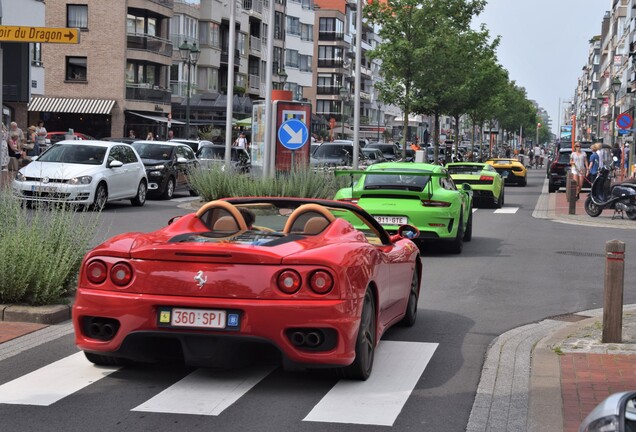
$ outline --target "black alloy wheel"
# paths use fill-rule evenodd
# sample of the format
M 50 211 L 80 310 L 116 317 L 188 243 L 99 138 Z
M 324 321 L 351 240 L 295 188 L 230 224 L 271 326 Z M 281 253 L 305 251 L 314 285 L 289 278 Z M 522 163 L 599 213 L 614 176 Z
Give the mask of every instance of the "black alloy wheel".
M 376 312 L 375 301 L 371 290 L 367 289 L 364 300 L 355 350 L 356 357 L 352 364 L 342 369 L 341 373 L 344 378 L 364 381 L 368 379 L 371 373 L 373 365 L 377 334 Z

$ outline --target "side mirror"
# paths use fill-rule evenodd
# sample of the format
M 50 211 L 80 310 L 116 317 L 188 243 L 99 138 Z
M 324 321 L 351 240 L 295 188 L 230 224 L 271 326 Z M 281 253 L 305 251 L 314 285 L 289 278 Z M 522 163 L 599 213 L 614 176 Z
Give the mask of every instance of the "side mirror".
M 462 189 L 465 191 L 471 191 L 472 189 L 472 187 L 467 183 L 463 183 L 462 185 Z
M 593 409 L 582 422 L 578 431 L 593 432 L 605 430 L 610 431 L 630 431 L 636 429 L 636 392 L 620 392 L 611 395 Z
M 178 157 L 177 159 L 177 163 L 182 164 L 184 164 L 188 162 L 188 160 L 186 158 L 182 157 Z
M 121 161 L 117 160 L 112 160 L 108 165 L 109 168 L 118 168 L 123 166 L 123 164 Z

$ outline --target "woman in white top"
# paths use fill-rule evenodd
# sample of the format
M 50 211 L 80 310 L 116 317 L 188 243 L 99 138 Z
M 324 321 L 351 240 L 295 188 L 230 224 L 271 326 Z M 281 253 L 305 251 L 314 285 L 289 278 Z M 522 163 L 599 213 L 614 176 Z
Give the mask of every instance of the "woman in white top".
M 587 161 L 586 154 L 581 151 L 581 143 L 575 143 L 574 151 L 571 155 L 570 159 L 570 163 L 574 177 L 577 183 L 577 199 L 578 199 L 582 187 L 585 180 L 586 174 Z

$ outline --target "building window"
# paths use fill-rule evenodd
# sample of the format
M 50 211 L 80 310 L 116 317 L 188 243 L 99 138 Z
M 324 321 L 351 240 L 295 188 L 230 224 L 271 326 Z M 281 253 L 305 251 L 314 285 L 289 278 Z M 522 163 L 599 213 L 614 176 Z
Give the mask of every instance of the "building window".
M 301 40 L 306 41 L 313 41 L 313 25 L 309 24 L 301 24 L 300 28 L 301 34 Z
M 236 34 L 237 39 L 236 44 L 236 48 L 239 52 L 241 56 L 245 56 L 246 54 L 247 38 L 245 33 L 240 33 L 240 32 Z
M 32 48 L 31 66 L 42 66 L 41 47 L 41 43 L 33 43 Z
M 87 81 L 87 57 L 76 57 L 66 56 L 66 81 L 79 81 L 83 82 Z
M 307 72 L 311 72 L 312 68 L 312 66 L 313 56 L 307 55 L 300 55 L 299 58 L 299 67 L 300 71 Z
M 286 61 L 285 65 L 290 67 L 297 68 L 299 67 L 299 52 L 296 50 L 291 50 L 287 49 L 285 57 Z
M 72 28 L 88 29 L 88 5 L 67 4 L 67 27 Z
M 220 48 L 221 47 L 220 26 L 219 24 L 212 22 L 210 24 L 210 40 L 209 42 L 212 47 Z
M 287 32 L 291 35 L 301 36 L 300 18 L 296 17 L 287 16 Z

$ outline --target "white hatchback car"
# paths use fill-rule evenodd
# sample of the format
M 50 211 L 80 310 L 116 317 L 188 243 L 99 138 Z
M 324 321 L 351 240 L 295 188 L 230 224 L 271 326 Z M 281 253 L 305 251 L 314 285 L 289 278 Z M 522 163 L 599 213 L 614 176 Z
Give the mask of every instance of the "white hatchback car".
M 130 199 L 133 206 L 143 206 L 146 200 L 148 182 L 145 168 L 139 156 L 131 145 L 118 142 L 69 140 L 60 142 L 52 146 L 33 161 L 18 171 L 12 185 L 15 195 L 28 202 L 55 202 L 90 205 L 101 211 L 108 201 Z

